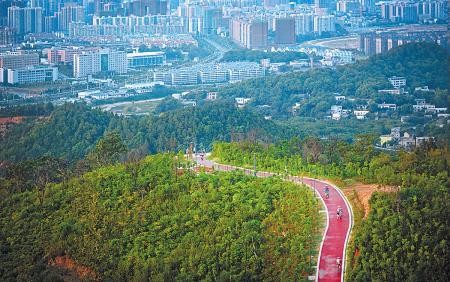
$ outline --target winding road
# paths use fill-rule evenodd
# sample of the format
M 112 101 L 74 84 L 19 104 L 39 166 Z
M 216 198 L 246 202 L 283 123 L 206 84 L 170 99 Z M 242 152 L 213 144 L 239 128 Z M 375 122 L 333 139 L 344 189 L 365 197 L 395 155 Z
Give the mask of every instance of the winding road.
M 327 222 L 320 248 L 316 275 L 315 276 L 315 281 L 323 282 L 328 281 L 343 281 L 345 266 L 345 251 L 349 237 L 350 232 L 352 225 L 352 213 L 351 208 L 347 200 L 339 188 L 325 181 L 316 179 L 294 176 L 290 176 L 286 179 L 295 183 L 302 183 L 308 186 L 315 191 L 322 201 L 326 210 L 327 218 Z M 197 155 L 194 159 L 198 165 L 223 171 L 243 170 L 245 174 L 253 175 L 254 171 L 250 169 L 246 169 L 228 165 L 219 164 Z M 261 177 L 272 177 L 275 173 L 257 171 L 256 176 Z M 337 219 L 337 210 L 339 206 L 343 209 L 343 214 L 342 219 Z M 342 258 L 342 270 L 338 269 L 336 262 L 337 257 Z M 329 187 L 329 198 L 325 197 L 324 189 L 327 184 Z

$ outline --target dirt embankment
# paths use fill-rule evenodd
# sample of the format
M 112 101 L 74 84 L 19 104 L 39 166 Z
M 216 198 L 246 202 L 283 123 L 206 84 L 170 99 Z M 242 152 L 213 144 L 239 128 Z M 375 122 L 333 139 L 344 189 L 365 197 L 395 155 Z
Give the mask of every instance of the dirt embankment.
M 396 191 L 394 187 L 388 186 L 381 186 L 377 184 L 368 184 L 356 183 L 348 186 L 342 189 L 347 198 L 351 200 L 353 206 L 360 205 L 364 212 L 364 218 L 368 215 L 370 209 L 369 202 L 371 197 L 374 192 L 392 192 Z
M 71 278 L 82 280 L 99 281 L 98 275 L 91 269 L 85 266 L 80 265 L 75 262 L 70 256 L 66 255 L 61 255 L 63 256 L 58 256 L 48 262 L 49 265 L 65 271 L 67 272 L 67 277 L 63 280 L 68 281 L 72 280 Z

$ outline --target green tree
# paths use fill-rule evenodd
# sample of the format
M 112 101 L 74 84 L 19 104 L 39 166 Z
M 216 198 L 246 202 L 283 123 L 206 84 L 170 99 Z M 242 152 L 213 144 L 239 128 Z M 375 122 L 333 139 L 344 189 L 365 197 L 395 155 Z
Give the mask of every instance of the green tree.
M 87 157 L 93 167 L 97 167 L 101 166 L 110 165 L 115 163 L 119 161 L 124 155 L 127 150 L 127 148 L 119 134 L 116 132 L 108 132 L 105 136 L 100 139 L 93 150 Z

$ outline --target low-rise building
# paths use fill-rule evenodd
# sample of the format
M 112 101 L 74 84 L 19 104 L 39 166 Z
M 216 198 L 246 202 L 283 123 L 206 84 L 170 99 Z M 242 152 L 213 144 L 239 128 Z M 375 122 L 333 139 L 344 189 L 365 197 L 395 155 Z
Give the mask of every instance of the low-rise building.
M 403 94 L 408 94 L 408 92 L 403 89 L 405 88 L 397 88 L 395 89 L 386 89 L 378 90 L 378 93 L 381 94 L 400 95 Z
M 226 82 L 228 80 L 227 77 L 227 72 L 226 70 L 216 66 L 217 67 L 207 68 L 198 71 L 198 78 L 200 83 L 203 84 L 209 84 Z
M 434 92 L 434 90 L 433 89 L 429 89 L 429 87 L 427 86 L 422 86 L 420 87 L 415 87 L 415 92 Z
M 239 98 L 235 98 L 235 101 L 238 108 L 242 108 L 243 107 L 252 100 L 250 99 L 252 98 L 248 98 L 238 97 Z
M 397 107 L 396 104 L 385 103 L 383 102 L 382 104 L 378 104 L 378 108 L 380 109 L 387 110 L 396 110 Z
M 209 100 L 216 100 L 218 96 L 218 92 L 208 92 L 207 95 L 206 99 Z
M 128 63 L 128 67 L 131 68 L 152 67 L 159 66 L 166 64 L 166 56 L 164 52 L 136 52 L 134 53 L 129 53 L 126 55 Z
M 39 65 L 40 61 L 39 54 L 37 53 L 29 53 L 22 51 L 18 51 L 16 52 L 12 52 L 0 53 L 0 68 L 9 69 L 19 69 L 24 68 L 30 66 L 35 66 Z
M 426 136 L 422 136 L 424 137 L 416 137 L 415 147 L 416 146 L 421 146 L 427 143 L 434 142 L 434 138 L 432 137 Z
M 181 70 L 177 70 L 177 71 L 170 74 L 170 81 L 171 85 L 194 85 L 198 84 L 198 73 L 189 69 L 183 69 Z
M 30 66 L 25 68 L 15 69 L 8 69 L 0 68 L 0 83 L 15 84 L 27 84 L 31 83 L 52 82 L 58 80 L 58 70 L 56 67 L 42 66 Z
M 395 139 L 390 135 L 381 135 L 380 138 L 380 145 L 383 147 L 385 147 L 386 144 L 393 141 Z
M 360 120 L 361 120 L 365 119 L 366 115 L 370 112 L 367 110 L 354 110 L 353 112 L 356 118 Z
M 391 132 L 390 135 L 395 139 L 399 139 L 401 136 L 401 128 L 399 127 L 393 127 L 395 128 L 391 128 Z
M 65 47 L 63 48 L 53 47 L 49 49 L 48 48 L 47 54 L 48 62 L 51 64 L 72 64 L 74 60 L 74 55 L 77 54 L 81 54 L 83 51 L 83 49 L 76 47 Z
M 395 89 L 398 89 L 402 87 L 406 86 L 406 78 L 402 77 L 393 76 L 393 77 L 388 78 L 389 81 Z
M 198 65 L 188 68 L 182 68 L 170 71 L 155 71 L 153 74 L 153 81 L 161 81 L 171 85 L 184 85 L 207 84 L 230 82 L 234 82 L 254 78 L 260 77 L 265 75 L 265 69 L 258 64 L 253 62 L 226 62 L 228 63 L 212 64 L 206 64 Z

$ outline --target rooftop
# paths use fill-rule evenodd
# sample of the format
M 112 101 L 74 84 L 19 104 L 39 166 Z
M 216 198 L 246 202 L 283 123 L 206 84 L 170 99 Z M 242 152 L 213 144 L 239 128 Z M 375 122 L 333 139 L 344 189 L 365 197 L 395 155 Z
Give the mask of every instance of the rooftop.
M 127 58 L 139 57 L 154 56 L 160 56 L 165 54 L 164 52 L 160 51 L 156 51 L 154 52 L 141 52 L 131 53 L 127 53 Z

